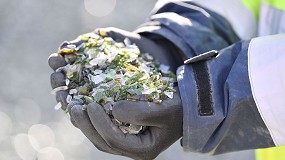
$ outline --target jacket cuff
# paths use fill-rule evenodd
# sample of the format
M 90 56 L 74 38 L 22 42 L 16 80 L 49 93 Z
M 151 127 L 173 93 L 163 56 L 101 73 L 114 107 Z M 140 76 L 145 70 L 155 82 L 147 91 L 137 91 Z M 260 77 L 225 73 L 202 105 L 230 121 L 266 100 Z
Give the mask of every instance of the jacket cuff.
M 184 150 L 204 153 L 217 154 L 248 149 L 254 149 L 274 146 L 271 136 L 258 111 L 253 97 L 248 74 L 248 51 L 249 41 L 243 41 L 235 44 L 224 49 L 219 52 L 218 56 L 208 59 L 203 59 L 199 61 L 179 67 L 177 72 L 179 89 L 183 106 L 183 138 L 182 142 Z

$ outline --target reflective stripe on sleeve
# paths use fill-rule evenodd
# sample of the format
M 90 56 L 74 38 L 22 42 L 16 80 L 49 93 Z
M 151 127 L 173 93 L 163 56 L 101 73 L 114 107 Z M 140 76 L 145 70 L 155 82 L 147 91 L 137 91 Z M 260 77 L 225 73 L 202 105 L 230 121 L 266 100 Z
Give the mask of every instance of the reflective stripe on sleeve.
M 241 39 L 249 39 L 255 37 L 257 32 L 257 25 L 255 15 L 243 4 L 241 0 L 194 0 L 194 2 L 219 14 L 227 19 L 230 23 L 237 34 Z
M 275 7 L 282 10 L 285 10 L 285 5 L 284 0 L 262 0 L 263 2 Z
M 285 122 L 285 33 L 280 35 L 268 36 L 264 37 L 256 38 L 251 41 L 248 51 L 248 65 L 249 75 L 252 91 L 253 96 L 259 111 L 263 120 L 267 127 L 276 146 L 285 145 L 285 130 L 284 126 Z
M 284 33 L 285 31 L 285 10 L 282 10 L 275 7 L 266 3 L 262 3 L 260 9 L 260 16 L 258 28 L 258 34 L 259 36 L 263 36 L 281 33 Z

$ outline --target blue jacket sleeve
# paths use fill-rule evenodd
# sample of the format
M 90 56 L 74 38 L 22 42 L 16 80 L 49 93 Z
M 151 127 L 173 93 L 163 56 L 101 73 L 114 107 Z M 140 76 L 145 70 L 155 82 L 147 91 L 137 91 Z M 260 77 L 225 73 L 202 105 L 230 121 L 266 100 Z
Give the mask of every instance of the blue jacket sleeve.
M 168 40 L 174 44 L 178 48 L 184 53 L 183 58 L 189 58 L 214 49 L 218 50 L 223 48 L 239 40 L 239 39 L 233 30 L 230 24 L 221 16 L 211 11 L 202 8 L 192 3 L 188 2 L 171 2 L 165 4 L 159 8 L 155 8 L 153 12 L 148 21 L 139 27 L 136 31 L 143 35 L 147 35 L 149 37 L 156 37 L 152 35 L 158 35 Z
M 154 10 L 148 21 L 136 30 L 141 34 L 153 38 L 162 38 L 168 40 L 181 51 L 182 55 L 178 54 L 184 60 L 191 58 L 211 50 L 219 50 L 218 56 L 207 57 L 201 60 L 180 66 L 177 71 L 179 89 L 183 106 L 183 135 L 182 144 L 185 150 L 196 152 L 217 154 L 241 150 L 275 146 L 268 130 L 258 112 L 252 94 L 249 81 L 247 62 L 248 62 L 247 53 L 249 41 L 239 41 L 239 39 L 226 19 L 212 11 L 203 8 L 191 2 L 171 2 L 165 4 Z

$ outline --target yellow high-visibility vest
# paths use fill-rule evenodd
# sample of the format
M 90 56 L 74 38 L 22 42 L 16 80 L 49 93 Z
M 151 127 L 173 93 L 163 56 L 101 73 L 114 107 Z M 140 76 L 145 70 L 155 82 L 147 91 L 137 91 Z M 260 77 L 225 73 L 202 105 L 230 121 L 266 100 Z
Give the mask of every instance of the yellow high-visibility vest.
M 247 6 L 249 10 L 251 10 L 253 14 L 254 14 L 257 19 L 261 18 L 263 17 L 259 17 L 260 5 L 262 3 L 264 3 L 281 10 L 285 10 L 285 1 L 283 0 L 242 0 L 243 4 Z
M 282 147 L 275 147 L 271 148 L 261 149 L 256 150 L 256 160 L 284 160 L 285 158 L 285 146 L 280 146 Z

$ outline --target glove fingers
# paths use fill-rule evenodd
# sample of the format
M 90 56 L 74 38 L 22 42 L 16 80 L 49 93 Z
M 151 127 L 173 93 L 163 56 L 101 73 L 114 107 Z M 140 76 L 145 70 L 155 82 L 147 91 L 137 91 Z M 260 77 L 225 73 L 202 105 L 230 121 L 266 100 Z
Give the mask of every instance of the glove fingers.
M 125 122 L 138 125 L 149 126 L 159 126 L 165 124 L 166 124 L 172 120 L 171 118 L 175 116 L 182 116 L 182 110 L 180 98 L 178 94 L 174 94 L 174 95 L 173 99 L 169 99 L 165 100 L 160 104 L 149 102 L 145 102 L 139 101 L 137 102 L 124 100 L 122 101 L 116 102 L 113 106 L 112 114 L 113 114 L 115 118 L 123 122 Z
M 55 92 L 56 96 L 57 103 L 58 102 L 60 102 L 62 106 L 63 111 L 64 110 L 66 109 L 68 104 L 67 105 L 66 99 L 68 94 L 68 90 L 64 90 L 67 88 L 61 88 L 62 86 L 66 86 L 65 77 L 65 75 L 63 73 L 59 72 L 55 72 L 51 74 L 50 79 L 52 89 L 54 89 L 53 92 Z
M 66 84 L 65 79 L 65 75 L 63 73 L 59 72 L 55 72 L 51 74 L 50 79 L 52 89 L 62 86 L 65 86 Z
M 136 41 L 140 39 L 140 35 L 120 29 L 112 27 L 107 27 L 109 28 L 100 28 L 95 30 L 95 32 L 100 34 L 102 36 L 106 36 L 111 37 L 116 41 L 124 41 L 126 37 L 127 38 L 131 41 L 131 42 L 136 43 Z
M 73 107 L 76 105 L 82 105 L 84 104 L 78 101 L 71 101 L 68 105 L 67 107 L 68 111 L 68 113 L 71 113 L 72 106 Z M 75 121 L 72 116 L 70 116 L 70 120 L 73 125 L 77 128 L 78 128 L 78 127 L 75 122 Z
M 61 91 L 57 91 L 56 94 L 56 98 L 57 102 L 60 102 L 62 106 L 62 109 L 65 110 L 66 110 L 68 103 L 67 104 L 66 100 L 68 93 L 68 91 L 66 90 L 59 90 Z
M 48 59 L 48 63 L 49 65 L 54 71 L 60 67 L 65 66 L 67 64 L 63 57 L 57 53 L 54 53 L 50 55 Z
M 138 146 L 140 149 L 145 147 L 142 140 L 141 140 L 140 136 L 135 135 L 125 134 L 119 129 L 119 127 L 114 124 L 110 118 L 105 112 L 103 108 L 99 105 L 93 103 L 87 107 L 87 111 L 91 121 L 93 125 L 109 146 L 116 148 L 130 151 L 136 149 Z M 149 135 L 149 132 L 146 132 L 145 135 Z M 152 141 L 151 138 L 150 141 Z
M 104 152 L 115 154 L 119 154 L 120 155 L 121 153 L 113 149 L 109 146 L 108 146 L 104 140 L 98 133 L 93 126 L 88 116 L 87 112 L 82 109 L 83 106 L 79 105 L 74 105 L 74 106 L 70 108 L 70 115 L 76 125 L 90 141 L 94 144 L 96 148 Z
M 122 100 L 123 101 L 116 102 L 113 106 L 112 113 L 114 117 L 120 121 L 128 123 L 137 125 L 150 126 L 155 126 L 160 124 L 162 120 L 158 118 L 164 113 L 161 113 L 163 106 L 154 103 L 148 102 L 144 102 L 140 101 L 136 102 L 132 101 Z

